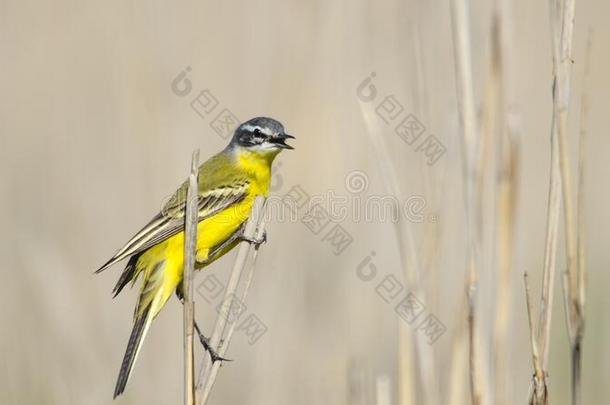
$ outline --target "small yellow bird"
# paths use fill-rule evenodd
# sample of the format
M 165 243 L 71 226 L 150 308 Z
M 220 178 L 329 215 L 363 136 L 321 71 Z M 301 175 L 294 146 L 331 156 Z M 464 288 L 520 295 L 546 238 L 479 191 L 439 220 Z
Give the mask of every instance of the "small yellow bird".
M 225 149 L 201 165 L 199 169 L 198 196 L 198 236 L 196 250 L 196 268 L 201 269 L 225 254 L 243 240 L 243 228 L 257 195 L 267 196 L 270 183 L 272 162 L 281 150 L 294 148 L 285 143 L 286 139 L 294 137 L 285 133 L 283 125 L 272 118 L 258 117 L 241 124 L 235 131 L 231 141 Z M 126 258 L 130 258 L 113 291 L 115 298 L 130 281 L 134 284 L 139 275 L 143 273 L 143 283 L 134 314 L 134 325 L 120 370 L 114 393 L 114 398 L 123 393 L 146 334 L 151 323 L 174 292 L 181 296 L 181 284 L 183 275 L 184 223 L 187 182 L 185 182 L 156 216 L 134 236 L 106 263 L 96 273 Z

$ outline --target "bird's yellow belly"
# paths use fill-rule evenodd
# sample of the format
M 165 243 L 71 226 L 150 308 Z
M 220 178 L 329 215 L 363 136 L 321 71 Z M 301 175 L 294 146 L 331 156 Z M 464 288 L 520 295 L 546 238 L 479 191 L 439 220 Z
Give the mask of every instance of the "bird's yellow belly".
M 240 203 L 198 223 L 197 246 L 197 261 L 206 261 L 209 251 L 225 241 L 238 230 L 242 223 L 247 219 L 254 200 L 249 197 Z M 153 250 L 175 263 L 182 263 L 184 254 L 184 232 L 180 232 L 172 237 L 147 251 L 146 254 L 150 253 L 154 254 Z
M 200 222 L 198 226 L 197 245 L 197 261 L 202 262 L 206 260 L 211 249 L 221 244 L 234 234 L 248 217 L 254 201 L 254 196 L 248 196 L 240 203 Z M 151 248 L 140 256 L 138 265 L 147 270 L 154 268 L 157 263 L 163 262 L 163 303 L 171 295 L 182 279 L 184 258 L 184 232 L 181 232 Z

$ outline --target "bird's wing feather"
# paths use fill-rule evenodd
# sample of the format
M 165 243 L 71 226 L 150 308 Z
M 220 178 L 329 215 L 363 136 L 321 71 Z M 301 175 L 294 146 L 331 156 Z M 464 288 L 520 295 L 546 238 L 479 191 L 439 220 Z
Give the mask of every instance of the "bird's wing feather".
M 212 190 L 207 194 L 201 196 L 198 205 L 198 220 L 201 221 L 214 215 L 242 201 L 246 196 L 249 183 L 245 182 Z M 142 236 L 142 245 L 129 255 L 138 253 L 147 249 L 157 244 L 178 233 L 183 231 L 184 227 L 184 201 L 179 207 L 169 215 L 160 213 L 163 218 L 155 228 L 149 233 Z
M 206 219 L 242 201 L 247 196 L 250 182 L 247 176 L 243 173 L 227 173 L 233 170 L 218 170 L 218 162 L 213 159 L 200 167 L 198 214 L 199 221 Z M 187 183 L 185 182 L 152 220 L 137 233 L 106 263 L 95 273 L 100 272 L 115 263 L 128 257 L 142 252 L 155 245 L 184 230 L 184 221 Z

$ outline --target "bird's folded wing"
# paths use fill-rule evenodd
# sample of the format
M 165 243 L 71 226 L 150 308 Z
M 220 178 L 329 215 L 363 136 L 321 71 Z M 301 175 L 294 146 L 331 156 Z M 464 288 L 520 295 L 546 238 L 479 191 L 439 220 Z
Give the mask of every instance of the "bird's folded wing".
M 155 245 L 184 230 L 185 205 L 187 188 L 185 182 L 165 205 L 161 211 L 145 226 L 135 235 L 106 263 L 95 272 L 98 273 L 115 263 L 125 258 L 142 252 Z M 198 218 L 200 222 L 242 201 L 247 195 L 250 183 L 245 179 L 241 178 L 228 183 L 200 192 L 198 203 Z

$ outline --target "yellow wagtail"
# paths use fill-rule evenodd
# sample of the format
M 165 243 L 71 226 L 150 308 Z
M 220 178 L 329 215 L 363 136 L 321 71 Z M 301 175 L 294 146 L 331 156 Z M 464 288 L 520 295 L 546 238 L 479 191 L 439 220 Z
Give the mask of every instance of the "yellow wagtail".
M 281 123 L 271 118 L 257 117 L 242 124 L 236 129 L 231 141 L 226 148 L 200 166 L 198 188 L 198 230 L 196 268 L 201 269 L 226 253 L 243 240 L 243 229 L 255 199 L 259 195 L 267 196 L 270 183 L 272 161 L 282 149 L 294 149 L 285 143 L 286 139 L 295 137 L 286 134 Z M 123 393 L 143 341 L 152 321 L 158 314 L 174 291 L 181 297 L 181 283 L 183 274 L 184 222 L 187 182 L 185 182 L 156 216 L 134 236 L 106 263 L 96 273 L 100 272 L 117 262 L 126 258 L 130 258 L 113 291 L 115 298 L 130 280 L 134 284 L 139 275 L 143 274 L 143 283 L 134 314 L 134 324 L 115 388 L 114 397 Z M 209 347 L 213 360 L 219 359 Z

